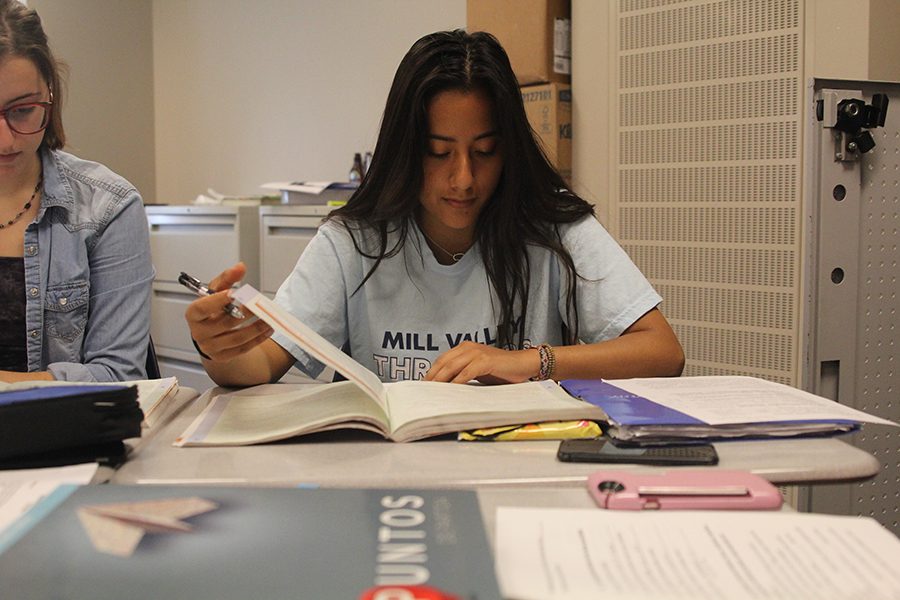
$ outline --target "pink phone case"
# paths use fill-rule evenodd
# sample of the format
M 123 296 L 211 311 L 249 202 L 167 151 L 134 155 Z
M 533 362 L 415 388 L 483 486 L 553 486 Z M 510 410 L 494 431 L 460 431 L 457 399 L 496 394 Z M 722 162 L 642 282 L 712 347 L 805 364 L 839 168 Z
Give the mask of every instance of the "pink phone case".
M 695 470 L 672 470 L 661 472 L 633 473 L 621 470 L 598 471 L 588 477 L 588 490 L 596 503 L 600 508 L 626 510 L 669 509 L 704 510 L 713 509 L 736 510 L 740 509 L 771 510 L 781 508 L 782 498 L 779 489 L 763 478 L 748 472 L 711 469 Z

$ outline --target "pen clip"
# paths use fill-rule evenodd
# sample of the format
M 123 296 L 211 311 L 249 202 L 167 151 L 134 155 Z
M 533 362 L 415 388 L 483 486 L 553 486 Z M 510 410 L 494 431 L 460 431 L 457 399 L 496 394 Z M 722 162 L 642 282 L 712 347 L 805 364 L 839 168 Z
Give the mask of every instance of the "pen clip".
M 636 489 L 639 496 L 745 496 L 749 494 L 749 490 L 744 486 L 641 486 Z
M 184 272 L 181 272 L 178 278 L 178 282 L 197 294 L 206 295 L 210 295 L 211 293 L 208 287 L 199 280 L 191 276 Z
M 207 285 L 195 278 L 184 272 L 181 272 L 178 278 L 178 282 L 199 296 L 208 296 L 216 292 L 209 289 Z M 230 302 L 224 307 L 224 311 L 229 314 L 234 318 L 241 319 L 246 318 L 243 312 L 234 302 Z

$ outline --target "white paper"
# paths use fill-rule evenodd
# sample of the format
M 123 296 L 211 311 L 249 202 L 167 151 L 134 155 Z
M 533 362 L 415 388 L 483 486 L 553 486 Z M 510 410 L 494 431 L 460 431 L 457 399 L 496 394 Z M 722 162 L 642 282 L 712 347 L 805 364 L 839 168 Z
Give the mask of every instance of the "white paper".
M 275 190 L 284 191 L 284 190 L 318 195 L 335 182 L 328 181 L 309 181 L 307 182 L 277 182 L 267 183 L 260 186 L 261 188 Z
M 289 312 L 265 296 L 249 285 L 244 285 L 232 293 L 232 297 L 248 308 L 276 331 L 283 334 L 320 362 L 340 373 L 360 387 L 364 392 L 375 400 L 386 414 L 389 414 L 384 385 L 376 375 L 344 353 L 319 334 L 297 319 Z
M 784 385 L 756 378 L 727 376 L 723 377 L 705 377 L 665 378 L 650 378 L 623 380 L 608 380 L 610 384 L 701 420 L 711 425 L 738 424 L 761 422 L 823 420 L 843 420 L 894 425 L 898 424 L 854 409 L 825 398 Z
M 595 509 L 539 509 L 500 507 L 498 511 L 495 544 L 496 568 L 504 598 L 523 600 L 555 600 L 601 598 L 688 600 L 752 600 L 814 598 L 818 600 L 858 598 L 868 600 L 900 599 L 900 540 L 870 518 L 806 514 L 790 512 L 719 511 L 630 512 Z
M 172 377 L 152 380 L 145 380 L 134 382 L 138 388 L 138 401 L 144 415 L 143 427 L 152 427 L 169 402 L 177 394 L 178 386 L 177 378 Z
M 40 500 L 52 492 L 59 484 L 87 484 L 92 480 L 98 468 L 97 462 L 70 466 L 34 469 L 0 470 L 0 532 L 19 518 Z

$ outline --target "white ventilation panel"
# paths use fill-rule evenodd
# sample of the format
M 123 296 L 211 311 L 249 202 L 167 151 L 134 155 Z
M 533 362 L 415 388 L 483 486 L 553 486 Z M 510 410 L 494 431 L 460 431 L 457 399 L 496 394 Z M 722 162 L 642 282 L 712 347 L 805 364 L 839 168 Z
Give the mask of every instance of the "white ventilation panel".
M 616 166 L 613 209 L 616 237 L 665 298 L 662 307 L 687 350 L 687 375 L 728 374 L 754 375 L 788 384 L 799 385 L 800 262 L 801 258 L 802 25 L 801 0 L 733 1 L 619 0 L 616 16 Z
M 686 375 L 752 375 L 822 393 L 832 385 L 839 401 L 890 420 L 900 421 L 900 93 L 900 84 L 849 81 L 866 53 L 841 33 L 858 30 L 860 21 L 823 13 L 820 0 L 614 0 L 605 14 L 585 1 L 579 12 L 592 18 L 609 40 L 593 63 L 601 81 L 610 81 L 608 122 L 589 114 L 590 94 L 577 93 L 575 111 L 590 124 L 579 136 L 601 131 L 603 143 L 577 142 L 582 179 L 596 169 L 611 231 L 664 297 L 663 308 L 686 350 Z M 900 534 L 900 435 L 894 427 L 867 426 L 846 440 L 873 454 L 884 466 L 878 476 L 861 483 L 813 486 L 804 508 L 841 514 L 870 515 Z M 861 90 L 868 102 L 874 93 L 888 93 L 891 100 L 886 126 L 872 131 L 877 147 L 855 164 L 835 162 L 833 146 L 821 151 L 813 133 L 812 94 L 823 86 L 840 90 Z M 835 217 L 832 187 L 845 186 L 844 213 Z M 813 79 L 821 68 L 842 73 L 845 81 Z M 575 26 L 581 41 L 592 28 L 582 22 Z M 590 164 L 583 151 L 604 157 L 604 163 Z M 840 267 L 845 278 L 832 280 L 832 270 Z M 895 40 L 885 39 L 885 53 L 897 45 Z M 608 152 L 609 181 L 602 181 Z M 604 93 L 596 87 L 584 86 L 594 95 Z M 823 68 L 816 52 L 830 60 Z M 591 72 L 582 66 L 573 75 Z

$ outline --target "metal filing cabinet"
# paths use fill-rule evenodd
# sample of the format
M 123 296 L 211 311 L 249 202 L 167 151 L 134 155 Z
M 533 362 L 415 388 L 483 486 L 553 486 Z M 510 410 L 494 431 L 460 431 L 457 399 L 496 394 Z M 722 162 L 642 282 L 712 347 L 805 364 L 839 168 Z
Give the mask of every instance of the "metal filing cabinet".
M 264 206 L 259 208 L 260 244 L 260 290 L 268 296 L 273 297 L 282 283 L 292 271 L 299 257 L 316 232 L 323 218 L 334 208 L 322 205 L 293 205 L 289 206 Z
M 151 254 L 156 271 L 151 300 L 152 321 L 151 331 L 163 376 L 176 376 L 181 384 L 202 391 L 214 384 L 205 373 L 198 355 L 192 344 L 188 328 L 184 320 L 185 309 L 196 297 L 177 282 L 179 272 L 184 271 L 204 281 L 210 279 L 240 260 L 247 264 L 247 276 L 244 282 L 259 287 L 259 212 L 257 206 L 148 206 L 146 210 L 150 229 Z
M 334 207 L 321 205 L 291 205 L 287 206 L 263 206 L 259 208 L 259 228 L 260 290 L 269 297 L 273 297 L 282 283 L 292 271 L 299 257 L 316 232 L 323 219 Z M 308 382 L 309 378 L 294 367 L 281 380 L 285 382 Z M 331 381 L 334 370 L 328 368 L 319 376 L 320 380 Z

